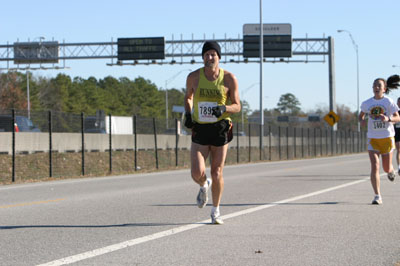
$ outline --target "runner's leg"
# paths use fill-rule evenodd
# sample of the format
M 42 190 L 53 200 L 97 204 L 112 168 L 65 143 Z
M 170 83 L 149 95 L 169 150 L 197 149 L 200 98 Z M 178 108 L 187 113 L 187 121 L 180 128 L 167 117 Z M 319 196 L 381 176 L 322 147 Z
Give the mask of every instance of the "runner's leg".
M 400 148 L 400 142 L 397 142 L 395 143 L 396 147 L 396 160 L 399 171 L 400 169 L 400 150 L 399 152 Z
M 374 151 L 368 151 L 371 164 L 371 173 L 370 177 L 372 186 L 374 191 L 376 195 L 380 195 L 380 183 L 379 168 L 380 164 L 379 159 L 379 153 L 378 153 Z
M 205 163 L 209 153 L 209 146 L 197 144 L 192 142 L 191 147 L 191 174 L 192 178 L 195 182 L 201 186 L 205 185 L 206 179 L 206 173 L 205 175 L 206 168 Z
M 220 203 L 224 187 L 223 170 L 224 165 L 226 157 L 228 147 L 228 143 L 223 146 L 211 146 L 211 157 L 212 161 L 211 166 L 211 175 L 213 183 L 212 188 L 211 186 L 212 191 L 213 205 L 214 207 L 218 207 Z
M 382 162 L 383 170 L 387 173 L 389 173 L 393 171 L 392 159 L 393 155 L 393 151 L 387 154 L 383 154 L 382 157 Z

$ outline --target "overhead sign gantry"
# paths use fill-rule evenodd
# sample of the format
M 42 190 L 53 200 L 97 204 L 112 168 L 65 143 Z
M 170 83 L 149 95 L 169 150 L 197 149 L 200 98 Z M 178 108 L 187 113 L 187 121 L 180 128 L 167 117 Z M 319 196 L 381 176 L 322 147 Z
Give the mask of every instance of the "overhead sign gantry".
M 202 63 L 201 56 L 202 46 L 205 40 L 214 40 L 220 43 L 222 55 L 221 63 L 259 63 L 259 58 L 252 57 L 247 54 L 247 41 L 240 37 L 234 38 L 208 38 L 204 38 L 178 39 L 173 38 L 167 41 L 164 37 L 120 38 L 116 41 L 104 42 L 69 43 L 56 41 L 46 42 L 16 42 L 12 44 L 0 44 L 0 70 L 22 70 L 36 68 L 43 69 L 56 68 L 65 68 L 67 60 L 102 59 L 110 59 L 106 64 L 110 66 L 118 65 L 183 64 L 191 64 Z M 264 63 L 277 63 L 281 62 L 288 63 L 327 63 L 330 52 L 329 47 L 329 38 L 292 38 L 291 45 L 275 37 L 274 44 L 267 40 L 263 44 L 278 45 L 284 54 L 275 54 L 275 57 L 264 57 Z M 144 45 L 137 45 L 141 39 Z M 129 44 L 127 40 L 135 42 Z M 265 55 L 269 55 L 265 49 Z M 151 41 L 150 45 L 145 43 Z

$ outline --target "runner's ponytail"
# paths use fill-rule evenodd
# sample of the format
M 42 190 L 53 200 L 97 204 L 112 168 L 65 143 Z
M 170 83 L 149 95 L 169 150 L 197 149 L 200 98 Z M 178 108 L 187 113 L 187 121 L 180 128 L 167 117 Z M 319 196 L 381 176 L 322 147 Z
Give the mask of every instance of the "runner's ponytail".
M 399 86 L 400 88 L 400 76 L 398 75 L 391 75 L 387 80 L 387 87 L 386 94 L 388 94 L 391 89 L 398 89 Z

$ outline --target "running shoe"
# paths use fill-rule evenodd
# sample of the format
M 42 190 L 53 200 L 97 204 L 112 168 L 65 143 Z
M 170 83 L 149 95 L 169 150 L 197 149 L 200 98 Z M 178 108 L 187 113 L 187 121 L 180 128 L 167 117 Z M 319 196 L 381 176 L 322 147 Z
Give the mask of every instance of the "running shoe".
M 392 182 L 395 180 L 395 172 L 393 171 L 387 174 L 388 179 Z
M 215 224 L 220 225 L 224 224 L 223 220 L 221 219 L 219 214 L 212 213 L 211 216 L 211 224 Z
M 197 196 L 196 202 L 197 200 L 197 205 L 199 208 L 203 208 L 207 204 L 208 200 L 208 197 L 207 192 L 211 185 L 211 179 L 207 179 L 206 181 L 208 184 L 208 186 L 206 187 L 201 187 Z
M 382 200 L 381 196 L 376 195 L 374 198 L 374 200 L 372 202 L 373 205 L 381 205 L 383 203 Z

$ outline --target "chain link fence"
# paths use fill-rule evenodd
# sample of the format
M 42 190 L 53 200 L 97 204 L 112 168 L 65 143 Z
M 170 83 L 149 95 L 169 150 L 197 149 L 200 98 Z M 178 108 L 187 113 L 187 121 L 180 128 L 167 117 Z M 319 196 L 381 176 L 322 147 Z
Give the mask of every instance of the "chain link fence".
M 74 114 L 50 111 L 0 110 L 0 183 L 22 182 L 58 178 L 68 178 L 86 176 L 101 176 L 186 168 L 190 168 L 190 149 L 191 141 L 190 130 L 181 127 L 181 122 L 177 119 L 168 121 L 164 119 L 144 118 L 135 116 L 120 118 L 120 125 L 118 119 L 114 120 L 112 114 Z M 255 123 L 233 123 L 234 138 L 229 145 L 226 164 L 236 164 L 252 162 L 300 159 L 361 152 L 366 151 L 366 132 L 335 130 L 321 123 L 314 123 L 303 126 L 287 124 L 269 123 L 264 125 L 263 146 L 260 150 L 260 125 Z M 126 132 L 120 133 L 122 127 Z

